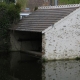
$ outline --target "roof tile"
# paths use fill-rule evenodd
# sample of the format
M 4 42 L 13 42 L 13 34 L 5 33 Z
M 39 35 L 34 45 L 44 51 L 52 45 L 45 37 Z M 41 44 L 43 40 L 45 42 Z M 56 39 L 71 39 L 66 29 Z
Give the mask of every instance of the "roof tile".
M 15 25 L 12 29 L 20 31 L 30 31 L 37 32 L 41 32 L 47 28 L 55 23 L 63 18 L 68 15 L 72 12 L 78 8 L 79 7 L 72 7 L 68 8 L 62 8 L 48 9 L 39 9 L 31 14 L 27 17 L 20 21 L 16 26 L 15 28 Z

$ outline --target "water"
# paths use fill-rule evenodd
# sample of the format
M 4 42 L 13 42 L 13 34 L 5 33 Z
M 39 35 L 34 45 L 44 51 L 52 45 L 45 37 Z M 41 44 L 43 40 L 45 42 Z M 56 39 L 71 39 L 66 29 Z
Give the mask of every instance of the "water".
M 44 65 L 43 77 L 43 80 L 80 80 L 80 60 L 78 61 L 74 60 L 71 60 L 67 61 L 58 61 L 48 62 L 42 65 Z
M 14 53 L 15 52 L 11 53 L 10 52 L 10 56 L 9 54 L 4 54 L 0 55 L 0 80 L 80 80 L 80 60 L 77 61 L 77 60 L 59 61 L 50 61 L 45 63 L 41 63 L 40 59 L 33 57 L 30 55 L 18 52 Z
M 11 74 L 14 78 L 14 80 L 42 80 L 42 65 L 40 61 L 40 59 L 38 59 L 30 55 L 28 55 L 24 53 L 20 53 L 16 52 L 18 53 L 13 53 L 12 52 L 11 57 L 12 55 L 10 63 L 11 68 L 10 66 L 11 70 Z

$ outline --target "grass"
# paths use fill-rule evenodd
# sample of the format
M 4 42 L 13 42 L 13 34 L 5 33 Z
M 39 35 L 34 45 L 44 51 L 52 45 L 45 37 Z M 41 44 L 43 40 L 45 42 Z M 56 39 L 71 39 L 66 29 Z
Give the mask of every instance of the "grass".
M 58 3 L 61 4 L 79 4 L 80 2 L 80 0 L 58 0 Z

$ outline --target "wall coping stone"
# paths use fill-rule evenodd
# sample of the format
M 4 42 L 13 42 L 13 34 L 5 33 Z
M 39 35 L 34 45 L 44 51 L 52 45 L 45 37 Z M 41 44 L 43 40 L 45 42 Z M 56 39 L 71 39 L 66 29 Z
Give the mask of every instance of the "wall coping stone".
M 43 6 L 37 8 L 39 9 L 52 9 L 61 8 L 65 8 L 76 7 L 80 7 L 80 3 L 78 4 L 71 4 L 63 5 L 51 6 Z

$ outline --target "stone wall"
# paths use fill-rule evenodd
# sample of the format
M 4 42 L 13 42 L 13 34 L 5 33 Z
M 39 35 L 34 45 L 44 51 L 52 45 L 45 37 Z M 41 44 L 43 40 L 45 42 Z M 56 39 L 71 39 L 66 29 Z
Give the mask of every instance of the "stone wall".
M 76 7 L 80 7 L 80 4 L 66 4 L 68 5 L 63 5 L 51 6 L 43 6 L 37 8 L 39 9 L 52 9 L 61 8 L 65 8 Z
M 10 34 L 10 39 L 11 45 L 10 50 L 13 51 L 20 51 L 21 46 L 21 42 L 18 42 L 19 36 L 19 34 L 14 31 L 11 31 Z
M 47 30 L 43 35 L 43 40 L 42 42 L 43 46 L 42 50 L 43 48 L 43 53 L 46 53 L 43 55 L 43 59 L 44 58 L 48 60 L 59 59 L 72 59 L 78 57 L 80 57 L 80 8 L 76 10 L 66 17 L 54 24 L 51 29 Z

